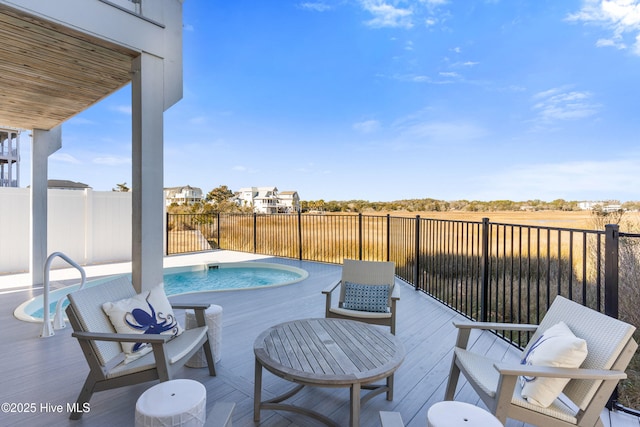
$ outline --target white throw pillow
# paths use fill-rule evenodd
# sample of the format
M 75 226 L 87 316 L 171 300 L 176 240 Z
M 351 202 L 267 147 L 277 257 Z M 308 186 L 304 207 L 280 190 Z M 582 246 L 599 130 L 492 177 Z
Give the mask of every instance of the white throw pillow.
M 164 284 L 160 283 L 149 291 L 145 291 L 133 297 L 113 302 L 107 302 L 102 305 L 103 310 L 108 316 L 117 333 L 138 334 L 160 334 L 177 336 L 182 333 L 183 329 L 176 319 L 164 290 Z M 151 351 L 152 347 L 146 343 L 138 343 L 120 342 L 126 357 L 124 363 L 128 363 Z
M 587 357 L 587 344 L 585 340 L 576 337 L 564 322 L 560 322 L 549 328 L 532 344 L 524 355 L 521 363 L 529 365 L 571 368 L 578 368 Z M 541 377 L 524 377 L 520 377 L 522 388 L 521 395 L 529 402 L 546 408 L 559 396 L 566 385 L 571 380 L 563 378 Z

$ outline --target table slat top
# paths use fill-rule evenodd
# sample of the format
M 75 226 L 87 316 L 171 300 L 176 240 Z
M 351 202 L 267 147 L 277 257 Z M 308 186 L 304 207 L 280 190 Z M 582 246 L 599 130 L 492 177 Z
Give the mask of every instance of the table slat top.
M 275 374 L 295 382 L 318 385 L 337 386 L 359 383 L 369 383 L 388 376 L 398 368 L 404 359 L 405 353 L 402 343 L 396 336 L 373 326 L 360 322 L 348 320 L 319 318 L 297 320 L 276 325 L 266 330 L 257 337 L 254 343 L 254 352 L 259 362 L 268 370 Z

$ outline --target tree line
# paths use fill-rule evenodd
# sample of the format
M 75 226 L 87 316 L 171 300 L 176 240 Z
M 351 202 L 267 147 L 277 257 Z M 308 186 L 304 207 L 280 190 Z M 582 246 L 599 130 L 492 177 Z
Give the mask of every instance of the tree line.
M 347 213 L 389 212 L 397 211 L 410 212 L 437 212 L 456 211 L 479 212 L 506 211 L 519 211 L 523 210 L 538 211 L 550 210 L 559 211 L 580 211 L 579 202 L 559 199 L 548 202 L 537 199 L 524 201 L 498 200 L 490 201 L 464 200 L 448 201 L 429 198 L 409 199 L 386 202 L 373 202 L 365 200 L 331 201 L 319 200 L 301 200 L 301 210 L 304 214 L 308 212 Z M 171 213 L 214 213 L 218 212 L 233 213 L 253 212 L 251 207 L 242 207 L 233 202 L 234 192 L 224 184 L 209 191 L 201 202 L 188 206 L 171 205 L 167 210 Z M 621 205 L 622 210 L 636 211 L 640 209 L 640 201 L 631 201 L 620 204 L 617 200 L 606 200 L 603 204 Z

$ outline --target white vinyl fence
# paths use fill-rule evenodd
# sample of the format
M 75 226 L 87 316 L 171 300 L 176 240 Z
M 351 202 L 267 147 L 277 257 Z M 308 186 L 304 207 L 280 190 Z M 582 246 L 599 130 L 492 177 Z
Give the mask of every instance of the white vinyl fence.
M 132 202 L 131 193 L 93 191 L 92 189 L 74 190 L 48 189 L 48 253 L 61 251 L 80 264 L 90 264 L 131 260 L 131 246 Z M 29 271 L 30 224 L 30 188 L 0 188 L 0 274 Z M 53 263 L 53 267 L 65 265 L 63 261 L 59 260 Z

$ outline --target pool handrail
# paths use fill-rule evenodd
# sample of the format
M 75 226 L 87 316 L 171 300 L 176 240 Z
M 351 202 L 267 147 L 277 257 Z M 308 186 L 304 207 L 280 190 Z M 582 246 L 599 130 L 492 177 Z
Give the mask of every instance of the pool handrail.
M 49 337 L 55 335 L 54 329 L 63 329 L 66 325 L 62 313 L 62 303 L 67 296 L 66 294 L 57 301 L 56 310 L 53 322 L 50 319 L 49 296 L 49 280 L 51 264 L 54 258 L 59 257 L 78 270 L 81 276 L 81 281 L 79 289 L 83 288 L 86 282 L 86 274 L 84 269 L 78 264 L 62 252 L 53 252 L 48 257 L 44 266 L 44 282 L 43 305 L 43 328 L 40 338 Z

